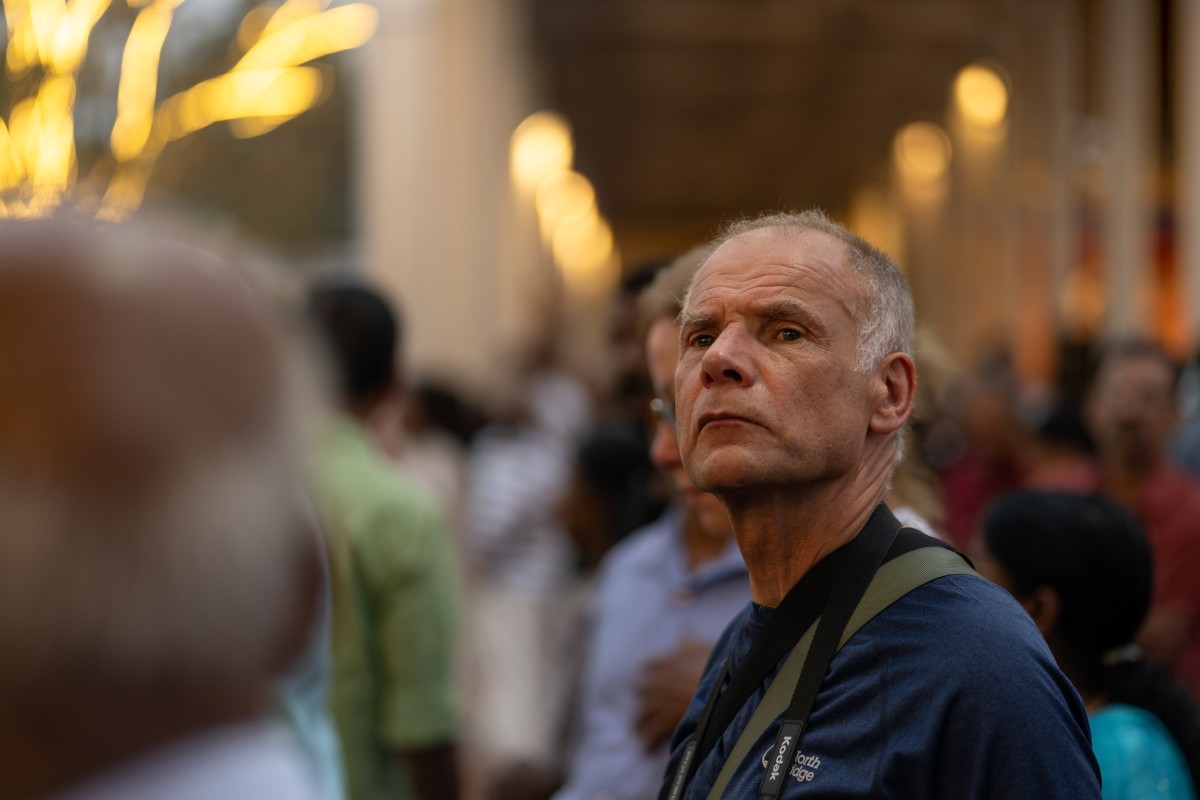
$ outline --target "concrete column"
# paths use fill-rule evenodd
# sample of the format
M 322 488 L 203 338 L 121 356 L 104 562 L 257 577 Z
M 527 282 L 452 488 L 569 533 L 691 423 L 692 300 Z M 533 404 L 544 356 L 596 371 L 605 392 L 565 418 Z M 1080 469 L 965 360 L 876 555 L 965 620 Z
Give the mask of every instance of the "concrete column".
M 1148 332 L 1147 312 L 1150 298 L 1149 267 L 1152 257 L 1155 199 L 1152 192 L 1155 160 L 1155 125 L 1157 121 L 1154 16 L 1153 3 L 1126 0 L 1104 0 L 1103 103 L 1108 136 L 1107 146 L 1106 207 L 1103 231 L 1103 267 L 1106 290 L 1105 333 L 1112 337 L 1137 336 Z
M 508 179 L 508 143 L 512 130 L 529 109 L 521 23 L 526 17 L 523 0 L 379 0 L 382 21 L 375 39 L 360 51 L 358 178 L 363 270 L 399 299 L 406 317 L 406 358 L 412 373 L 447 375 L 474 387 L 484 386 L 501 371 L 502 357 L 515 351 L 538 321 L 533 306 L 548 275 L 534 224 L 514 202 Z
M 1050 162 L 1052 218 L 1050 236 L 1051 281 L 1054 310 L 1055 330 L 1064 329 L 1061 304 L 1070 274 L 1079 261 L 1079 199 L 1074 183 L 1076 178 L 1073 127 L 1079 123 L 1082 112 L 1081 104 L 1083 49 L 1081 41 L 1083 25 L 1075 3 L 1065 3 L 1058 5 L 1050 4 L 1052 20 L 1046 39 L 1045 63 L 1047 70 L 1046 108 L 1053 122 L 1043 132 L 1048 138 Z
M 958 318 L 954 327 L 968 339 L 966 347 L 971 357 L 993 345 L 1010 343 L 1012 337 L 1016 310 L 1019 273 L 1016 262 L 1018 208 L 1013 189 L 1014 182 L 1011 141 L 1017 105 L 1010 94 L 1007 117 L 997 128 L 985 130 L 970 125 L 957 113 L 951 113 L 949 126 L 955 147 L 952 192 L 949 203 L 952 209 L 958 249 L 957 263 L 953 268 L 960 272 L 958 279 L 961 294 L 957 304 Z
M 1019 296 L 1011 317 L 1016 365 L 1020 376 L 1052 383 L 1056 370 L 1056 341 L 1066 327 L 1062 312 L 1062 301 L 1070 276 L 1079 259 L 1079 204 L 1075 179 L 1073 131 L 1081 116 L 1081 23 L 1075 3 L 1039 4 L 1026 12 L 1021 21 L 1021 57 L 1014 67 L 1015 144 L 1021 191 L 1017 202 L 1021 221 L 1017 270 L 1020 276 Z

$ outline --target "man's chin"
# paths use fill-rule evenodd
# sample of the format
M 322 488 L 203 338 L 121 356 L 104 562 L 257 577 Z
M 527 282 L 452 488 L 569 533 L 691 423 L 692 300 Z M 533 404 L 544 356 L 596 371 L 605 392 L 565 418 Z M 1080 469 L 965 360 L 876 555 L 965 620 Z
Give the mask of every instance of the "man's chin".
M 759 475 L 750 465 L 743 468 L 731 466 L 723 469 L 712 469 L 693 476 L 693 480 L 698 489 L 718 497 L 728 494 L 747 490 L 761 484 L 763 476 Z
M 741 447 L 726 446 L 694 453 L 688 475 L 696 487 L 704 491 L 719 494 L 722 487 L 739 485 L 748 480 L 752 480 L 755 474 L 761 470 L 761 459 L 755 457 L 755 453 Z

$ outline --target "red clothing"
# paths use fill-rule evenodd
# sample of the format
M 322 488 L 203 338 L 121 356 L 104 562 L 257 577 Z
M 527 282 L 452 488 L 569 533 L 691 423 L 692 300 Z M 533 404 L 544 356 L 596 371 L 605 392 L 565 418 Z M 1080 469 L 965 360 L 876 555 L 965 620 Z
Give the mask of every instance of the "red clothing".
M 975 455 L 968 453 L 941 473 L 945 511 L 944 529 L 955 548 L 963 552 L 967 552 L 978 527 L 981 515 L 990 502 L 1021 487 L 1021 476 L 1014 467 L 994 465 Z
M 1137 493 L 1133 510 L 1143 524 L 1151 548 L 1154 571 L 1154 592 L 1151 612 L 1166 608 L 1182 614 L 1188 619 L 1188 637 L 1174 665 L 1177 675 L 1187 683 L 1196 697 L 1200 697 L 1200 482 L 1178 469 L 1165 463 L 1154 472 Z M 1088 481 L 1082 480 L 1084 473 L 1073 469 L 1069 478 L 1054 487 L 1053 480 L 1044 475 L 1037 488 L 1055 488 L 1071 491 L 1095 491 L 1100 489 L 1099 471 L 1092 464 Z
M 1183 613 L 1189 621 L 1188 638 L 1175 664 L 1177 672 L 1190 686 L 1194 696 L 1200 697 L 1200 483 L 1178 469 L 1163 465 L 1142 488 L 1135 503 L 1135 510 L 1145 526 L 1152 550 L 1155 570 L 1154 608 L 1164 607 Z

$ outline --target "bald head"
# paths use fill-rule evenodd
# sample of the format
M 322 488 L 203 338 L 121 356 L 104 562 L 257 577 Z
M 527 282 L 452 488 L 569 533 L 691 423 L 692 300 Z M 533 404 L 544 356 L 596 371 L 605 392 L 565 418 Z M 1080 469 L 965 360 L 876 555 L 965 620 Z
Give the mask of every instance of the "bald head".
M 275 663 L 302 591 L 306 540 L 294 514 L 298 445 L 283 352 L 246 289 L 225 265 L 198 251 L 117 229 L 101 230 L 58 221 L 0 226 L 0 509 L 0 652 L 0 705 L 21 694 L 130 691 L 149 686 L 211 695 L 264 681 Z

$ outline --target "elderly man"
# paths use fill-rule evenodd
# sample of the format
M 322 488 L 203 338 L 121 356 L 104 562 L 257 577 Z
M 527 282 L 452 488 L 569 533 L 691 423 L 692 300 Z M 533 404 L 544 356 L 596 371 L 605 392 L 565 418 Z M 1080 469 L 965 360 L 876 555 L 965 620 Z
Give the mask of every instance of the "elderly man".
M 151 241 L 128 232 L 57 223 L 8 224 L 0 233 L 0 552 L 0 797 L 68 797 L 74 800 L 313 798 L 312 779 L 292 738 L 261 717 L 274 676 L 304 641 L 315 595 L 316 547 L 296 498 L 302 447 L 290 364 L 243 287 L 222 265 L 192 249 Z
M 676 373 L 677 426 L 682 456 L 693 482 L 723 500 L 749 571 L 753 604 L 724 634 L 675 739 L 662 796 L 671 798 L 752 797 L 974 798 L 1100 797 L 1083 703 L 1056 667 L 1036 628 L 1013 598 L 973 573 L 958 555 L 898 523 L 882 504 L 896 460 L 898 436 L 911 410 L 916 378 L 911 354 L 912 302 L 903 274 L 884 254 L 816 211 L 738 223 L 720 238 L 690 287 L 682 313 L 681 354 Z

